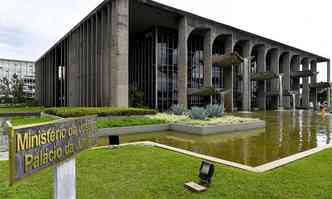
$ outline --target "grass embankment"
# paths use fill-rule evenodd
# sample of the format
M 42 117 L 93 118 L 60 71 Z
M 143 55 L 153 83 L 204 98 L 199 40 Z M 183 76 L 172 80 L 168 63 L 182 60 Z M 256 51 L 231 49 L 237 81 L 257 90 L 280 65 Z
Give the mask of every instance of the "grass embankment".
M 126 108 L 104 107 L 85 107 L 87 108 L 81 107 L 63 107 L 59 108 L 49 108 L 44 111 L 46 113 L 54 115 L 65 118 L 74 117 L 81 117 L 85 116 L 96 115 L 100 117 L 107 116 L 122 116 L 143 115 L 151 115 L 156 114 L 155 110 L 148 109 L 132 108 Z
M 41 117 L 15 117 L 11 119 L 11 124 L 14 126 L 18 126 L 34 124 L 44 123 L 53 121 L 57 119 L 57 118 L 49 116 L 45 116 Z
M 142 198 L 146 199 L 153 198 L 178 198 L 182 199 L 201 198 L 219 199 L 238 198 L 258 199 L 277 198 L 304 199 L 331 198 L 332 192 L 332 166 L 332 150 L 327 150 L 273 171 L 262 174 L 251 173 L 220 165 L 216 165 L 215 175 L 211 186 L 208 192 L 197 194 L 189 192 L 183 187 L 184 183 L 192 180 L 197 181 L 198 169 L 200 165 L 200 160 L 182 155 L 169 151 L 151 147 L 135 147 L 131 146 L 115 150 L 97 150 L 84 152 L 78 156 L 77 165 L 77 197 L 83 199 L 108 198 L 126 199 L 131 198 Z M 47 169 L 20 182 L 12 187 L 8 187 L 8 162 L 0 162 L 0 198 L 8 198 L 12 199 L 31 198 L 39 199 L 52 198 L 53 179 L 52 174 L 52 169 Z
M 0 114 L 3 113 L 35 113 L 42 112 L 44 109 L 44 107 L 0 107 Z

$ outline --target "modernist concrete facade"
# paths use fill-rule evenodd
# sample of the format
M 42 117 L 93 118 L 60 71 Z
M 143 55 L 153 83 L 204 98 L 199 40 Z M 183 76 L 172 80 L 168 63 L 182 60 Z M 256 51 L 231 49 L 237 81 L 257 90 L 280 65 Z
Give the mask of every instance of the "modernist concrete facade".
M 200 106 L 206 103 L 220 103 L 220 95 L 206 99 L 201 96 L 189 95 L 190 90 L 210 87 L 232 91 L 226 93 L 224 97 L 225 106 L 228 111 L 241 110 L 247 111 L 255 109 L 266 110 L 281 107 L 290 108 L 294 102 L 299 107 L 308 107 L 310 102 L 316 104 L 317 96 L 317 63 L 326 62 L 328 83 L 330 80 L 330 59 L 220 23 L 203 18 L 196 15 L 148 0 L 106 0 L 94 10 L 40 58 L 36 63 L 37 83 L 37 95 L 40 103 L 46 106 L 128 106 L 134 97 L 130 95 L 131 91 L 140 91 L 144 94 L 142 101 L 144 105 L 161 110 L 166 110 L 173 104 L 182 104 L 190 106 Z M 212 62 L 212 56 L 227 54 L 235 51 L 245 58 L 241 65 L 220 66 Z M 282 85 L 277 79 L 256 79 L 252 77 L 267 75 L 267 72 L 277 78 L 281 73 L 283 77 Z M 290 95 L 293 91 L 296 95 L 295 102 Z
M 36 88 L 35 81 L 35 63 L 31 61 L 20 60 L 6 59 L 1 59 L 0 57 L 0 79 L 6 78 L 10 80 L 13 76 L 15 73 L 18 77 L 18 78 L 24 82 L 24 86 L 23 90 L 26 97 L 33 98 L 35 95 L 35 86 Z M 1 90 L 0 91 L 0 96 L 4 95 L 3 94 Z

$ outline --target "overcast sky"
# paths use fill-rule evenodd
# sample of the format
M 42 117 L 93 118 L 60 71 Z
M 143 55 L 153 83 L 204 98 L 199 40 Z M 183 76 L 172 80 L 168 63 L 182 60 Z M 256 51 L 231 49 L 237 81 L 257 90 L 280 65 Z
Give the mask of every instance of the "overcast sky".
M 206 0 L 202 1 L 196 0 L 156 0 L 159 2 L 223 23 L 266 37 L 327 57 L 332 57 L 332 27 L 331 23 L 332 15 L 332 5 L 331 1 L 325 0 L 280 0 L 276 1 L 258 0 Z M 103 0 L 1 0 L 0 13 L 0 58 L 25 59 L 34 61 L 38 58 L 49 48 Z M 326 81 L 326 74 L 325 65 L 320 65 L 318 69 L 320 73 L 319 80 Z

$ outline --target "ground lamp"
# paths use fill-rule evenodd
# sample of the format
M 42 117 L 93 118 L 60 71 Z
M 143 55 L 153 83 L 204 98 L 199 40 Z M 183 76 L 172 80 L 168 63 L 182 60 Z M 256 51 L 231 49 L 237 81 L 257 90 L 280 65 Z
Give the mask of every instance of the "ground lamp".
M 207 191 L 207 187 L 210 185 L 214 172 L 214 165 L 211 163 L 207 161 L 203 161 L 201 164 L 199 171 L 199 176 L 200 180 L 199 184 L 192 182 L 185 183 L 185 187 L 191 191 L 196 192 L 202 192 Z
M 211 163 L 207 161 L 202 161 L 201 166 L 199 172 L 200 184 L 205 185 L 209 185 L 211 182 L 214 172 L 214 165 Z
M 115 145 L 119 145 L 120 143 L 119 136 L 110 136 L 108 137 L 109 139 L 109 145 L 112 145 L 110 146 Z

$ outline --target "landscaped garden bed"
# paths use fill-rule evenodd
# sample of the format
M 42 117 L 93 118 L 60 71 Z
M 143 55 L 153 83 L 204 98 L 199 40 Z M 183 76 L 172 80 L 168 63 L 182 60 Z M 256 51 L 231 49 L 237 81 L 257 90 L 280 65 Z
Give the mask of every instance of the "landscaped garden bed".
M 221 117 L 209 118 L 205 120 L 201 120 L 193 119 L 187 115 L 179 115 L 162 113 L 151 116 L 146 116 L 139 118 L 116 119 L 112 120 L 101 120 L 97 121 L 98 135 L 102 136 L 113 135 L 120 135 L 136 133 L 142 133 L 172 130 L 181 132 L 190 133 L 201 135 L 206 135 L 210 134 L 228 132 L 232 131 L 251 130 L 265 127 L 265 122 L 258 119 L 250 118 L 245 118 L 228 115 Z

